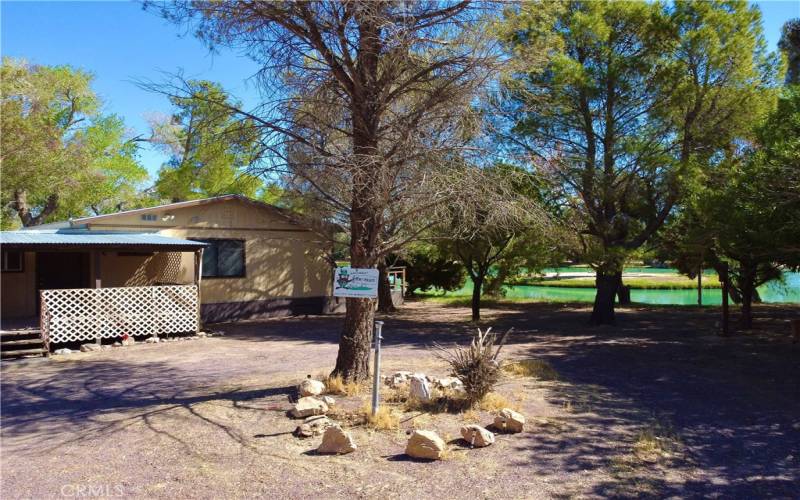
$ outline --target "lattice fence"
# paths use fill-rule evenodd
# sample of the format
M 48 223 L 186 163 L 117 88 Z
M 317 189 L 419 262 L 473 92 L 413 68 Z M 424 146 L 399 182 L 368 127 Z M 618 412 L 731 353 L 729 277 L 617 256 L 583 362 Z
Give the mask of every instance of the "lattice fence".
M 119 287 L 92 289 L 67 289 L 45 290 L 41 292 L 41 313 L 42 335 L 46 343 L 94 340 L 98 338 L 117 338 L 127 334 L 131 336 L 158 335 L 198 331 L 198 294 L 196 285 L 177 285 L 173 286 Z

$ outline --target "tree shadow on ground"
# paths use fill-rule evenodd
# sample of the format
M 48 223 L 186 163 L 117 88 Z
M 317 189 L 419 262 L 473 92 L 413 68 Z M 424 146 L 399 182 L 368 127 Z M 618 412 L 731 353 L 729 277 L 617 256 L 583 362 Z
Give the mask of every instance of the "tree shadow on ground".
M 661 314 L 628 314 L 622 327 L 586 330 L 582 334 L 564 332 L 528 350 L 528 355 L 548 360 L 568 383 L 557 384 L 547 397 L 550 403 L 566 408 L 571 415 L 555 433 L 537 432 L 521 449 L 555 475 L 558 469 L 576 471 L 600 468 L 608 469 L 608 479 L 595 485 L 593 492 L 603 497 L 672 496 L 719 496 L 725 498 L 794 497 L 800 476 L 800 428 L 795 417 L 800 414 L 800 367 L 798 353 L 782 335 L 765 335 L 769 331 L 781 331 L 783 315 L 766 313 L 761 319 L 761 329 L 727 340 L 697 332 L 714 332 L 714 315 L 698 318 L 689 311 L 676 310 Z M 669 429 L 666 436 L 649 436 L 674 442 L 675 449 L 664 458 L 651 463 L 637 458 L 636 445 L 654 429 Z
M 18 447 L 30 450 L 55 451 L 60 447 L 85 438 L 108 438 L 131 426 L 143 424 L 152 431 L 179 442 L 189 453 L 194 451 L 192 445 L 177 434 L 159 425 L 158 418 L 178 420 L 185 419 L 199 419 L 241 445 L 247 445 L 248 438 L 225 421 L 202 411 L 203 405 L 219 404 L 239 409 L 285 411 L 289 406 L 288 397 L 296 391 L 293 386 L 263 388 L 243 387 L 216 388 L 200 385 L 193 373 L 159 362 L 131 364 L 120 360 L 63 362 L 53 365 L 42 365 L 38 373 L 4 373 L 2 384 L 2 434 L 5 452 Z

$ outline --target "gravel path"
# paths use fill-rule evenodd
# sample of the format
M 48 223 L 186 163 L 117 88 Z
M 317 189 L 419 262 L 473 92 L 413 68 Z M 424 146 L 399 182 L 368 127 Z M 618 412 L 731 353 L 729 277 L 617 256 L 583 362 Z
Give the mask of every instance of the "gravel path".
M 631 308 L 620 313 L 618 328 L 588 328 L 586 308 L 548 304 L 523 304 L 484 311 L 485 323 L 499 330 L 516 327 L 505 356 L 546 358 L 562 376 L 556 383 L 510 378 L 497 389 L 529 417 L 528 431 L 520 435 L 502 436 L 489 448 L 468 451 L 453 440 L 449 459 L 434 463 L 412 461 L 402 453 L 409 427 L 433 428 L 447 438 L 456 438 L 463 415 L 409 415 L 400 431 L 373 432 L 360 427 L 351 429 L 360 448 L 350 456 L 326 457 L 311 454 L 319 439 L 299 440 L 290 435 L 296 424 L 285 416 L 294 385 L 307 374 L 322 375 L 334 365 L 340 317 L 296 318 L 216 326 L 227 335 L 190 342 L 145 345 L 31 361 L 2 363 L 1 498 L 44 498 L 91 496 L 227 498 L 261 496 L 296 498 L 475 498 L 628 497 L 657 496 L 741 498 L 772 497 L 797 498 L 800 469 L 800 346 L 790 344 L 787 320 L 798 308 L 758 307 L 757 330 L 724 340 L 713 336 L 714 311 L 676 308 Z M 444 375 L 446 370 L 425 345 L 465 341 L 472 330 L 467 309 L 413 302 L 385 320 L 384 371 L 409 369 Z M 339 399 L 343 408 L 359 408 L 360 396 Z M 492 415 L 480 411 L 478 421 L 488 424 Z

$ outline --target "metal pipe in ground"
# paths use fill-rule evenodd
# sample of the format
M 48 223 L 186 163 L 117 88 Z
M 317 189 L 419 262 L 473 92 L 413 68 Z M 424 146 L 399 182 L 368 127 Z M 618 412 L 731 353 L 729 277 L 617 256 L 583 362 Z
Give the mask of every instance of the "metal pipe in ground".
M 375 321 L 374 335 L 375 343 L 375 354 L 373 372 L 374 370 L 372 397 L 372 415 L 374 416 L 378 413 L 379 401 L 380 375 L 380 355 L 382 335 L 381 337 L 383 322 L 381 321 Z

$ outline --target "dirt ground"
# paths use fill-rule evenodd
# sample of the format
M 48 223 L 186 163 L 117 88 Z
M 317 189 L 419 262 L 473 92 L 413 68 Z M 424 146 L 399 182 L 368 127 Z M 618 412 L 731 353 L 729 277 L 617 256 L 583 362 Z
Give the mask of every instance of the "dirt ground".
M 471 450 L 456 439 L 465 415 L 405 413 L 400 430 L 373 431 L 361 426 L 351 428 L 359 449 L 346 456 L 320 456 L 312 453 L 322 438 L 297 439 L 290 434 L 298 423 L 286 417 L 295 386 L 307 374 L 325 374 L 334 365 L 340 317 L 309 317 L 215 326 L 226 335 L 190 342 L 135 346 L 40 360 L 2 363 L 1 496 L 8 499 L 94 496 L 231 498 L 261 496 L 277 498 L 557 498 L 642 497 L 797 498 L 800 481 L 800 345 L 790 344 L 788 318 L 800 315 L 800 308 L 757 307 L 756 329 L 726 340 L 715 336 L 715 309 L 635 307 L 620 312 L 617 327 L 586 327 L 588 310 L 575 305 L 519 304 L 485 310 L 483 323 L 499 330 L 515 327 L 504 357 L 545 359 L 560 373 L 557 382 L 508 377 L 496 390 L 528 417 L 525 433 L 499 436 L 494 446 Z M 472 330 L 467 309 L 420 302 L 407 304 L 399 313 L 385 317 L 383 371 L 410 370 L 445 376 L 447 369 L 428 347 L 433 343 L 466 342 Z M 450 443 L 446 461 L 417 462 L 403 454 L 408 428 L 434 429 Z M 358 408 L 368 395 L 337 398 L 337 407 Z M 478 412 L 478 423 L 491 424 L 491 412 Z

